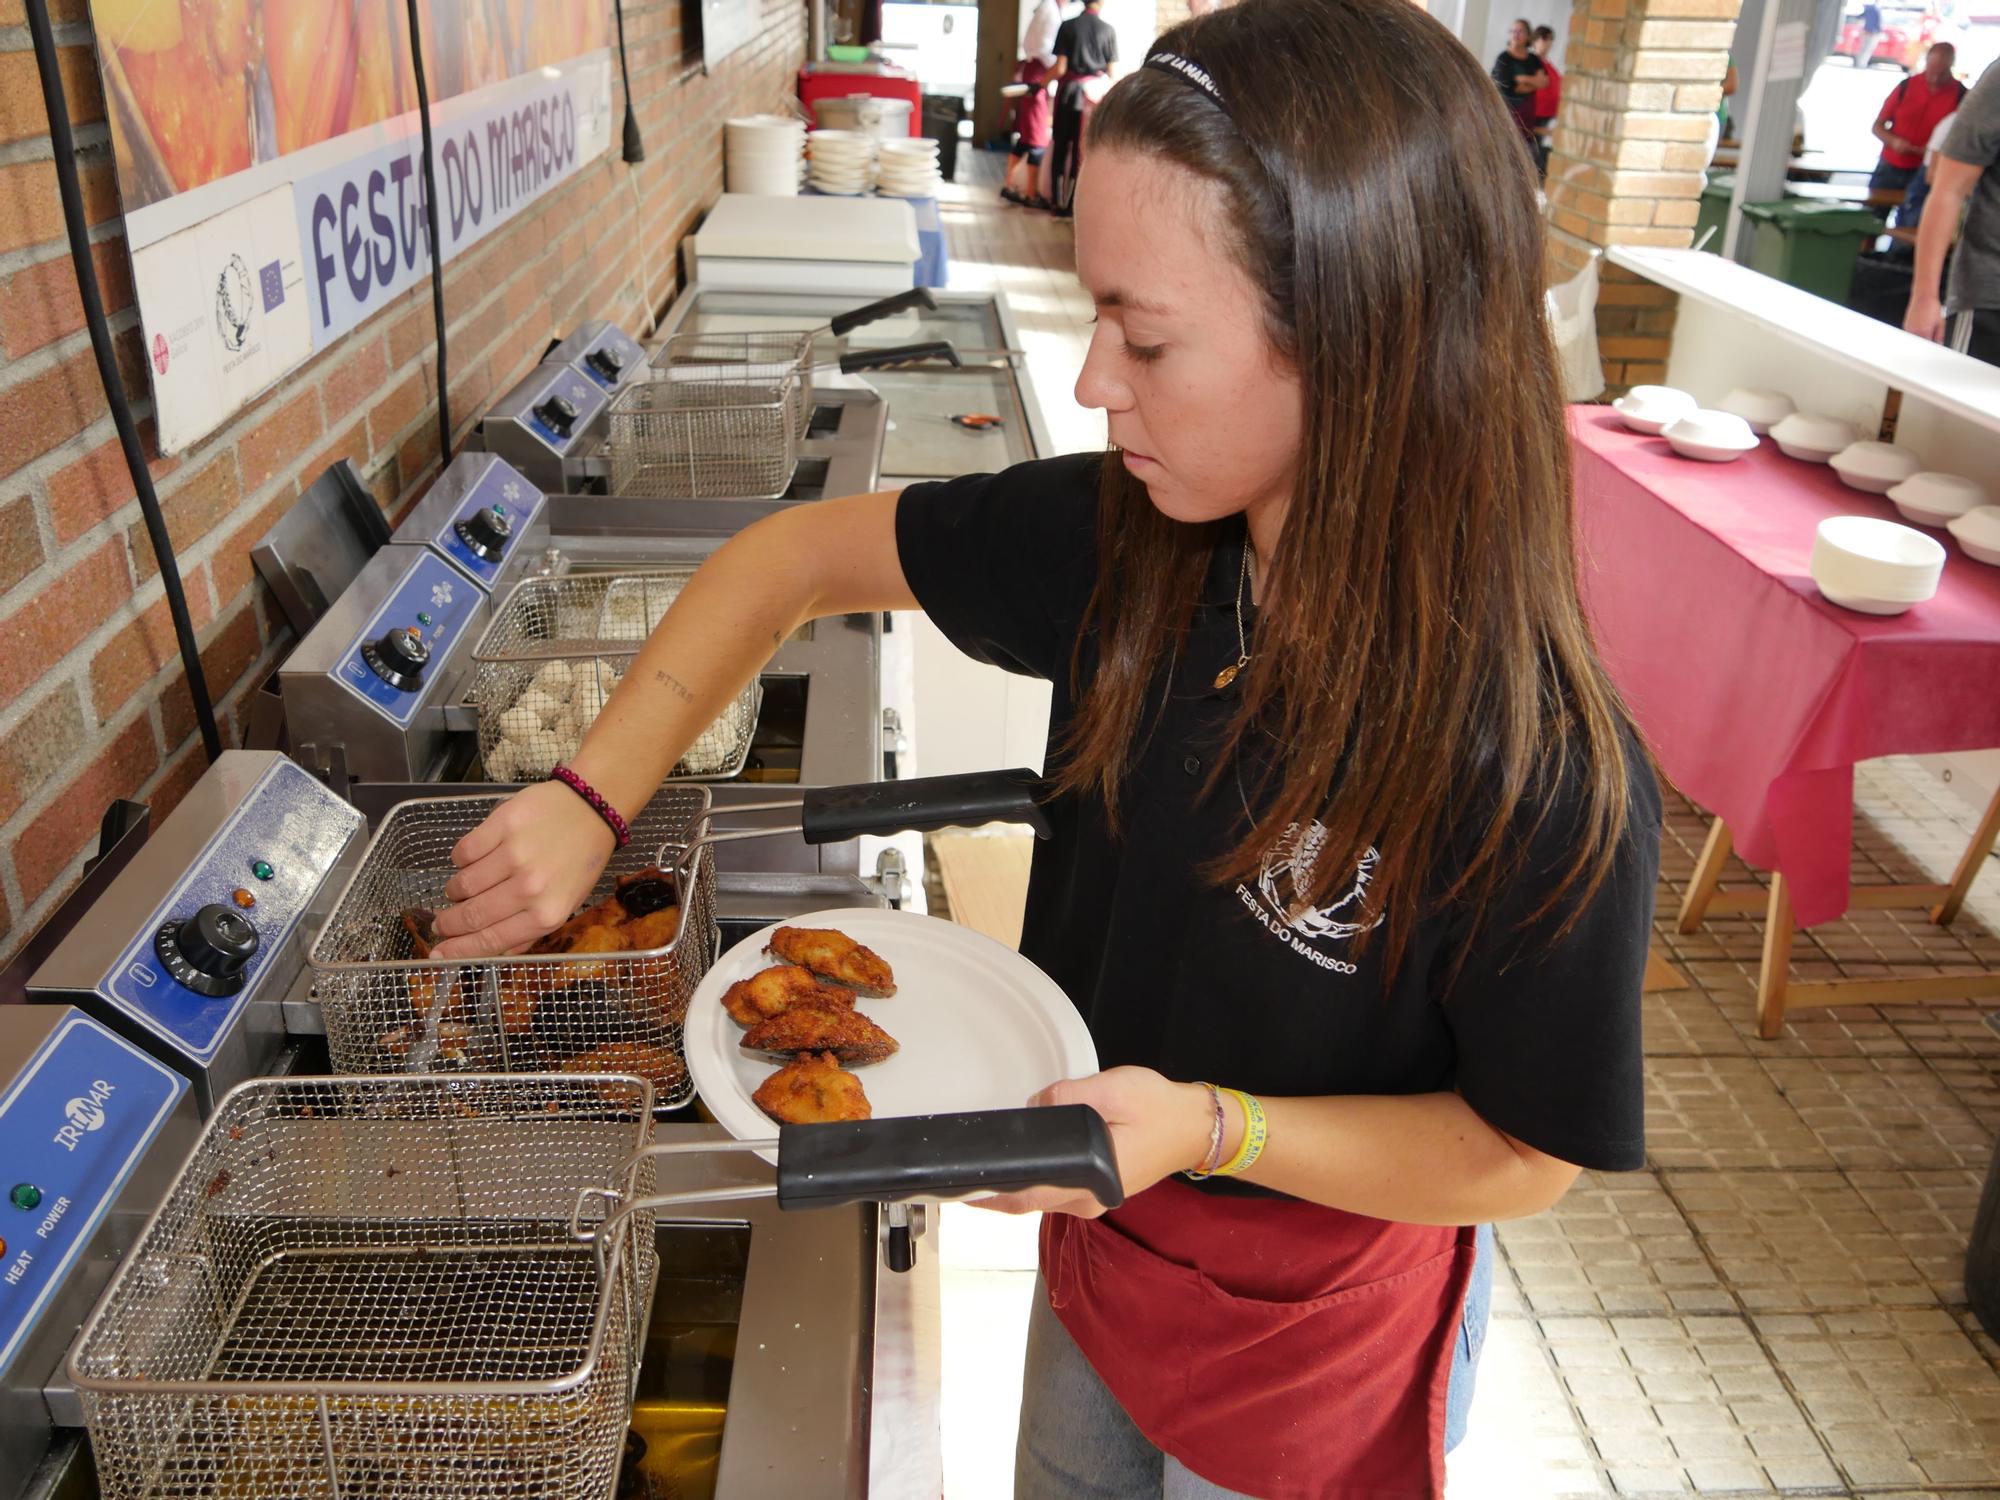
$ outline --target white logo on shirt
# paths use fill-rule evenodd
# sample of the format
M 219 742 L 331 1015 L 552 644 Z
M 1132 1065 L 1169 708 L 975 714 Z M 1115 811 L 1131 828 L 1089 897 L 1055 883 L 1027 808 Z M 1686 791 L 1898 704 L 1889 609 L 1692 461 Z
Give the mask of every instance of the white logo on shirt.
M 1366 849 L 1346 890 L 1324 905 L 1307 905 L 1315 862 L 1322 851 L 1329 831 L 1316 819 L 1304 826 L 1292 824 L 1265 857 L 1255 890 L 1239 882 L 1236 894 L 1260 925 L 1294 952 L 1325 969 L 1346 974 L 1357 973 L 1356 965 L 1321 951 L 1322 945 L 1342 943 L 1380 924 L 1382 917 L 1365 913 L 1365 896 L 1380 857 L 1375 848 Z

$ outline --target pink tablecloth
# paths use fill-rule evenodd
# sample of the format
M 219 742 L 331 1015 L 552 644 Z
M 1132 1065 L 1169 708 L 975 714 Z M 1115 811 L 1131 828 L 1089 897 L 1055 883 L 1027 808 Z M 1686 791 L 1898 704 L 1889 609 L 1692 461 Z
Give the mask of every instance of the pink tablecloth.
M 1898 617 L 1875 617 L 1844 610 L 1821 599 L 1808 573 L 1816 525 L 1827 516 L 1849 512 L 1899 520 L 1888 501 L 1847 488 L 1828 467 L 1787 459 L 1768 441 L 1733 464 L 1713 465 L 1680 458 L 1660 439 L 1631 434 L 1607 408 L 1571 409 L 1583 590 L 1605 662 L 1669 778 L 1697 803 L 1726 820 L 1744 858 L 1788 877 L 1798 925 L 1809 926 L 1841 916 L 1848 901 L 1854 762 L 1880 756 L 2000 746 L 2000 570 L 1971 561 L 1940 531 L 1949 556 L 1937 597 Z

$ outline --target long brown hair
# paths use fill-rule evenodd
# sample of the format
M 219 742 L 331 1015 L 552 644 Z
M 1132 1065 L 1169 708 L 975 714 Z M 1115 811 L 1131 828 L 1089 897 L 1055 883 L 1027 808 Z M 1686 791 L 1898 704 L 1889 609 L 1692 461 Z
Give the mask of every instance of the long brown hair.
M 1212 793 L 1224 766 L 1256 764 L 1253 826 L 1211 873 L 1247 880 L 1288 830 L 1318 818 L 1328 832 L 1311 869 L 1309 902 L 1319 904 L 1374 846 L 1381 852 L 1366 894 L 1394 967 L 1429 903 L 1483 903 L 1519 869 L 1544 800 L 1558 784 L 1572 788 L 1582 815 L 1563 829 L 1571 857 L 1531 922 L 1604 880 L 1626 819 L 1623 712 L 1596 659 L 1578 593 L 1564 402 L 1543 300 L 1543 233 L 1526 146 L 1485 71 L 1439 23 L 1407 0 L 1246 0 L 1175 27 L 1156 43 L 1206 71 L 1223 98 L 1220 107 L 1188 79 L 1150 67 L 1121 80 L 1094 113 L 1087 148 L 1151 154 L 1219 185 L 1228 212 L 1217 230 L 1264 299 L 1265 332 L 1304 390 L 1303 439 L 1281 541 L 1267 568 L 1241 698 L 1208 782 Z M 1087 634 L 1097 662 L 1086 683 L 1082 640 L 1075 673 L 1081 700 L 1056 766 L 1059 788 L 1100 793 L 1113 816 L 1161 674 L 1184 640 L 1215 548 L 1236 523 L 1183 524 L 1163 516 L 1119 461 L 1103 464 L 1097 581 Z M 1279 748 L 1276 756 L 1239 756 L 1254 734 Z

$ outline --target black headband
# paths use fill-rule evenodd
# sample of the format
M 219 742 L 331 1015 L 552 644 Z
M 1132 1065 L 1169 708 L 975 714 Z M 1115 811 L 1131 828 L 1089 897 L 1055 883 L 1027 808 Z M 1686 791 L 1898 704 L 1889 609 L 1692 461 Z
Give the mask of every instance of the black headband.
M 1169 74 L 1184 81 L 1199 89 L 1220 109 L 1227 115 L 1228 107 L 1221 90 L 1207 71 L 1189 59 L 1170 51 L 1154 50 L 1146 59 L 1142 67 Z

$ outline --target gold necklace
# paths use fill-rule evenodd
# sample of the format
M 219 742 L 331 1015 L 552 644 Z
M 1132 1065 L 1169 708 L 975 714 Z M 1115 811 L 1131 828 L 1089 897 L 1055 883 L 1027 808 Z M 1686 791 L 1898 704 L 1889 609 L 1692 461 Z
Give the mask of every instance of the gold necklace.
M 1238 588 L 1235 600 L 1235 619 L 1239 642 L 1239 656 L 1235 663 L 1226 666 L 1218 672 L 1213 680 L 1213 686 L 1218 690 L 1228 687 L 1250 661 L 1242 614 L 1243 594 L 1249 577 L 1250 565 L 1250 550 L 1247 539 L 1243 546 Z

